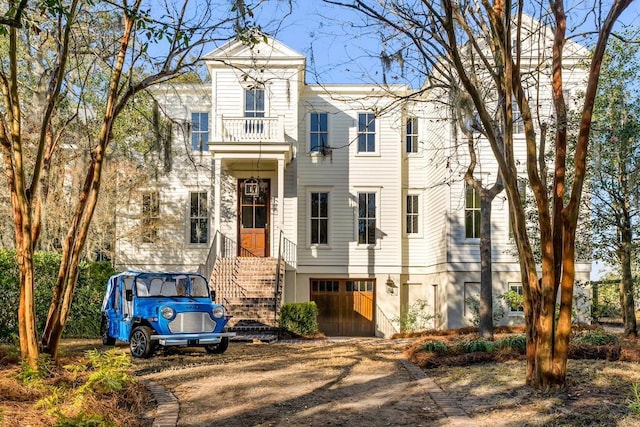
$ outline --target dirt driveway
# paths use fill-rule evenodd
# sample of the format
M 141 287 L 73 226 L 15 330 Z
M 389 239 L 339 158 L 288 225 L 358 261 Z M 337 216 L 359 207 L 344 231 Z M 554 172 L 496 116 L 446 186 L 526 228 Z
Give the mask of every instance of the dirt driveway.
M 186 352 L 174 350 L 159 354 L 148 360 L 135 362 L 143 377 L 163 386 L 172 392 L 179 401 L 178 425 L 183 426 L 402 426 L 433 426 L 446 425 L 449 420 L 400 361 L 406 342 L 356 338 L 267 344 L 257 343 L 232 343 L 224 355 L 208 355 L 196 349 Z

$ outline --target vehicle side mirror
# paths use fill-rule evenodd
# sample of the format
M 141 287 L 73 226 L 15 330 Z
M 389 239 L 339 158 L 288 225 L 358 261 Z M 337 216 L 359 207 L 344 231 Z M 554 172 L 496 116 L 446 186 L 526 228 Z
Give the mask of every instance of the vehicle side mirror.
M 211 292 L 211 299 L 214 303 L 216 299 L 216 292 L 217 291 L 213 290 Z
M 127 301 L 132 301 L 133 299 L 133 293 L 131 289 L 127 289 L 125 292 L 125 297 Z

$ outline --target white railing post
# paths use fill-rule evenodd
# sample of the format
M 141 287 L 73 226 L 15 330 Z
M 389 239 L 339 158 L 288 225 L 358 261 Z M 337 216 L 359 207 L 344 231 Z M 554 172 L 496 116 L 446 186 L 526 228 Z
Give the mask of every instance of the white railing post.
M 217 139 L 224 142 L 225 140 L 225 135 L 223 115 L 219 114 L 220 115 L 217 115 L 216 129 L 217 135 Z
M 285 136 L 284 127 L 284 115 L 279 115 L 277 124 L 278 130 L 278 135 L 275 136 L 275 139 L 279 141 L 284 141 L 284 134 Z

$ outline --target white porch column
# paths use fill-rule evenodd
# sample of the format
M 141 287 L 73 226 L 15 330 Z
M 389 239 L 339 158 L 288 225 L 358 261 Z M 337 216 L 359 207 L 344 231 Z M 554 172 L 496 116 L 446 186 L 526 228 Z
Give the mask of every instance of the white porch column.
M 284 158 L 280 158 L 277 160 L 278 164 L 277 168 L 278 178 L 278 204 L 277 221 L 279 230 L 283 230 L 284 226 L 284 171 L 285 165 Z M 279 232 L 278 234 L 278 240 L 279 238 Z
M 214 213 L 214 234 L 216 231 L 220 231 L 221 219 L 221 168 L 222 162 L 220 158 L 214 158 Z M 218 239 L 218 246 L 217 250 L 219 250 L 220 239 Z

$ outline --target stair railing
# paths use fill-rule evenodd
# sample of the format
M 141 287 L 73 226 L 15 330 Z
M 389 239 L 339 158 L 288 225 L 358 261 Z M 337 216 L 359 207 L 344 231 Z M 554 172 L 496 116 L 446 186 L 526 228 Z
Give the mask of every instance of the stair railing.
M 198 272 L 204 276 L 208 282 L 212 279 L 211 278 L 215 264 L 216 259 L 218 255 L 218 243 L 220 232 L 216 231 L 208 254 L 205 263 L 199 265 Z
M 281 273 L 282 275 L 281 266 L 283 258 L 284 235 L 284 231 L 280 230 L 279 238 L 278 251 L 278 256 L 276 268 L 276 276 L 274 294 L 274 326 L 278 326 L 278 314 L 279 296 L 279 292 L 281 280 Z
M 281 247 L 280 251 L 287 265 L 293 269 L 295 269 L 297 265 L 297 245 L 292 241 L 288 239 L 281 233 Z

